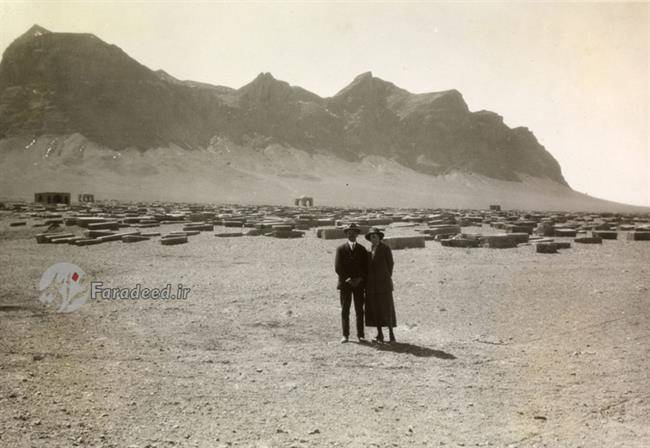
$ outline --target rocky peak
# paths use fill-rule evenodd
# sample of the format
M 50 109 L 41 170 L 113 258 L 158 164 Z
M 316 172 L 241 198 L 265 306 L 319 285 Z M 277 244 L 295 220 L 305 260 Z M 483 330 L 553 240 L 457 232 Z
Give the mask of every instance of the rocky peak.
M 389 98 L 389 107 L 393 109 L 402 117 L 406 117 L 413 113 L 418 114 L 441 113 L 439 112 L 463 115 L 469 113 L 468 107 L 461 93 L 456 90 L 416 94 L 412 94 L 405 91 L 398 92 Z
M 165 71 L 161 69 L 155 70 L 155 74 L 162 80 L 176 84 L 181 84 L 182 82 Z
M 340 108 L 350 112 L 363 108 L 375 108 L 385 104 L 386 99 L 389 95 L 404 91 L 393 84 L 373 76 L 372 72 L 368 71 L 355 77 L 351 83 L 340 91 L 333 97 L 330 100 L 331 105 L 336 108 Z
M 365 96 L 378 94 L 383 95 L 387 94 L 395 90 L 400 90 L 393 84 L 373 76 L 371 71 L 369 71 L 356 76 L 350 84 L 338 92 L 333 98 L 340 98 Z
M 237 90 L 243 95 L 246 95 L 253 92 L 259 92 L 263 90 L 267 91 L 272 89 L 279 90 L 285 90 L 289 87 L 288 83 L 275 79 L 271 73 L 267 72 L 263 72 L 256 76 L 254 80 Z
M 462 95 L 459 91 L 454 89 L 450 90 L 437 93 L 437 96 L 433 102 L 435 103 L 438 108 L 450 110 L 457 110 L 465 112 L 469 111 L 468 107 Z
M 254 80 L 237 90 L 237 94 L 243 103 L 251 103 L 274 104 L 301 101 L 321 102 L 322 100 L 319 96 L 302 88 L 293 86 L 286 82 L 274 78 L 272 74 L 267 72 L 262 72 Z
M 16 52 L 16 49 L 24 46 L 43 36 L 48 35 L 52 35 L 53 33 L 37 24 L 35 24 L 31 27 L 24 33 L 13 41 L 5 50 L 3 56 L 3 60 L 11 59 Z
M 254 82 L 263 82 L 270 83 L 274 81 L 277 81 L 270 72 L 260 72 L 256 78 L 255 78 Z
M 25 85 L 30 83 L 49 84 L 57 84 L 60 88 L 64 84 L 79 82 L 104 81 L 125 81 L 158 79 L 155 73 L 131 58 L 117 46 L 108 44 L 92 34 L 78 33 L 47 33 L 40 34 L 37 38 L 22 39 L 30 33 L 25 34 L 11 44 L 4 53 L 0 70 L 0 87 L 8 85 Z M 42 33 L 42 27 L 37 27 L 35 33 Z
M 352 83 L 358 83 L 370 81 L 374 78 L 373 77 L 372 71 L 368 71 L 358 75 L 354 78 Z
M 37 24 L 35 24 L 13 42 L 23 42 L 48 34 L 52 34 L 50 31 L 44 28 Z

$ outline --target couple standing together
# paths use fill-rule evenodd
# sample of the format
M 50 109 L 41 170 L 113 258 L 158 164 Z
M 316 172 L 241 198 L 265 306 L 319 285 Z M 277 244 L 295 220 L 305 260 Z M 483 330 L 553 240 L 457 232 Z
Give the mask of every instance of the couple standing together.
M 393 291 L 392 273 L 394 264 L 391 249 L 381 241 L 384 236 L 380 229 L 374 227 L 364 236 L 371 244 L 370 252 L 356 240 L 361 231 L 357 224 L 350 224 L 344 230 L 349 241 L 337 248 L 335 260 L 335 270 L 338 276 L 338 283 L 337 288 L 340 292 L 342 327 L 343 336 L 340 342 L 345 343 L 349 341 L 349 315 L 351 303 L 354 303 L 357 334 L 359 342 L 365 342 L 364 327 L 364 315 L 365 317 L 365 326 L 377 328 L 377 335 L 373 342 L 384 342 L 382 327 L 388 327 L 390 342 L 395 342 L 393 329 L 396 325 L 396 317 L 392 291 Z

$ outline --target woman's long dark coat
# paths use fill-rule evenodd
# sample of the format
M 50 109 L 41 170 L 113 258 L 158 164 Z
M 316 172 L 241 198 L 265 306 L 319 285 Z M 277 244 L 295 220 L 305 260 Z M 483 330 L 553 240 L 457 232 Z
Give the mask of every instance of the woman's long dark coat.
M 366 284 L 366 306 L 365 310 L 366 326 L 377 327 L 377 326 L 388 327 L 396 327 L 396 317 L 392 291 L 393 291 L 392 273 L 394 265 L 391 248 L 380 242 L 377 246 L 375 252 L 369 251 L 369 269 Z

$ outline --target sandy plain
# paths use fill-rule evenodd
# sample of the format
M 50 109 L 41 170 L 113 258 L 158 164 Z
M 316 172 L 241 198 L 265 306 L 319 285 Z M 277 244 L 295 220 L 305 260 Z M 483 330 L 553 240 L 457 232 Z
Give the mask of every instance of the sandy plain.
M 190 237 L 189 244 L 163 247 L 157 239 L 133 244 L 114 242 L 94 246 L 36 245 L 33 227 L 9 228 L 9 214 L 4 214 L 0 224 L 0 446 L 9 447 L 401 447 L 424 446 L 561 447 L 650 447 L 650 242 L 620 239 L 597 245 L 575 245 L 557 254 L 537 254 L 529 244 L 513 249 L 455 249 L 427 241 L 426 248 L 394 251 L 398 344 L 340 344 L 340 313 L 333 269 L 334 250 L 341 240 L 317 240 L 314 228 L 301 239 L 285 240 L 266 237 L 215 238 L 213 231 Z M 112 287 L 183 285 L 192 288 L 187 301 L 96 300 L 69 314 L 56 313 L 39 302 L 38 282 L 45 269 L 62 260 L 76 264 L 92 278 Z M 414 229 L 389 229 L 388 234 L 411 234 Z M 161 231 L 179 230 L 181 225 L 166 225 Z M 463 228 L 469 232 L 490 232 L 485 228 Z

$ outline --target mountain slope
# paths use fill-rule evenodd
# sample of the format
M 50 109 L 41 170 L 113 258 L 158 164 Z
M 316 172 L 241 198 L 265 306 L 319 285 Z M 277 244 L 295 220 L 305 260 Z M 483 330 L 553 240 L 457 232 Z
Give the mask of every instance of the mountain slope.
M 80 133 L 97 142 L 120 150 L 130 146 L 144 149 L 173 142 L 184 147 L 192 147 L 203 143 L 211 138 L 215 127 L 228 125 L 227 109 L 216 98 L 191 87 L 166 81 L 131 58 L 116 46 L 108 45 L 91 34 L 50 33 L 39 27 L 35 33 L 33 28 L 8 47 L 0 64 L 0 136 Z
M 495 181 L 520 199 L 515 203 L 535 205 L 520 195 L 540 198 L 542 184 L 555 199 L 559 190 L 576 201 L 597 205 L 591 197 L 575 196 L 564 179 L 559 165 L 528 128 L 509 128 L 496 112 L 470 111 L 461 93 L 455 90 L 415 94 L 367 73 L 359 75 L 333 97 L 325 98 L 264 73 L 239 89 L 177 79 L 162 70 L 153 71 L 134 60 L 119 48 L 90 34 L 52 33 L 36 25 L 7 47 L 0 62 L 0 151 L 3 163 L 3 193 L 14 190 L 26 178 L 32 182 L 23 188 L 41 189 L 58 183 L 57 176 L 72 176 L 68 184 L 82 187 L 86 182 L 74 176 L 93 176 L 104 181 L 107 191 L 122 191 L 122 186 L 137 184 L 139 174 L 165 173 L 156 191 L 170 193 L 165 186 L 199 182 L 197 176 L 209 176 L 201 181 L 215 200 L 224 196 L 213 192 L 224 188 L 261 189 L 260 178 L 284 186 L 273 190 L 282 203 L 290 192 L 313 192 L 325 197 L 347 194 L 340 173 L 354 177 L 356 172 L 367 180 L 360 182 L 386 199 L 402 197 L 404 203 L 435 204 L 428 189 L 414 194 L 411 188 L 435 188 L 449 193 L 460 205 L 477 202 L 450 191 L 483 197 L 479 189 L 452 187 L 460 179 Z M 255 173 L 250 182 L 239 183 L 233 173 Z M 93 148 L 93 157 L 81 155 L 86 148 Z M 195 176 L 186 173 L 189 166 L 196 168 Z M 506 202 L 506 197 L 495 193 L 497 201 Z M 297 166 L 294 158 L 310 162 Z M 132 167 L 120 165 L 128 160 Z M 145 195 L 141 189 L 132 194 Z M 443 182 L 451 182 L 449 191 Z M 421 201 L 409 199 L 421 195 Z
M 458 170 L 478 173 L 494 178 L 508 180 L 518 180 L 517 172 L 539 177 L 547 177 L 566 186 L 558 163 L 537 141 L 533 134 L 522 128 L 509 129 L 498 114 L 485 111 L 471 113 L 459 92 L 455 90 L 422 94 L 412 94 L 390 83 L 374 77 L 368 72 L 359 76 L 330 100 L 331 107 L 346 116 L 348 124 L 347 144 L 362 151 L 395 158 L 402 163 L 419 171 L 437 174 Z
M 154 72 L 131 58 L 116 46 L 107 44 L 91 34 L 52 33 L 36 25 L 6 48 L 0 66 L 0 137 L 79 133 L 102 145 L 121 150 L 131 147 L 143 150 L 173 144 L 185 148 L 206 147 L 215 136 L 224 137 L 244 146 L 263 147 L 270 144 L 280 144 L 315 152 L 334 154 L 349 161 L 356 161 L 369 154 L 391 158 L 419 172 L 437 174 L 459 171 L 473 172 L 502 180 L 518 180 L 518 172 L 566 184 L 558 164 L 528 130 L 509 129 L 498 115 L 490 112 L 470 112 L 460 93 L 455 91 L 414 94 L 364 72 L 332 98 L 324 98 L 263 73 L 250 83 L 239 89 L 178 80 L 162 71 Z
M 216 139 L 206 148 L 189 151 L 174 145 L 143 151 L 116 151 L 99 145 L 78 134 L 66 136 L 44 136 L 34 139 L 16 137 L 0 140 L 0 200 L 15 198 L 32 200 L 34 191 L 68 191 L 74 193 L 94 193 L 97 199 L 142 200 L 253 204 L 292 204 L 294 198 L 304 194 L 314 197 L 317 205 L 330 205 L 364 207 L 484 208 L 496 202 L 506 209 L 537 210 L 648 212 L 648 208 L 633 207 L 589 197 L 551 180 L 521 174 L 521 181 L 504 181 L 476 174 L 456 172 L 435 176 L 420 173 L 382 156 L 365 156 L 355 164 L 330 154 L 317 154 L 276 144 L 260 148 L 239 145 L 225 138 Z

